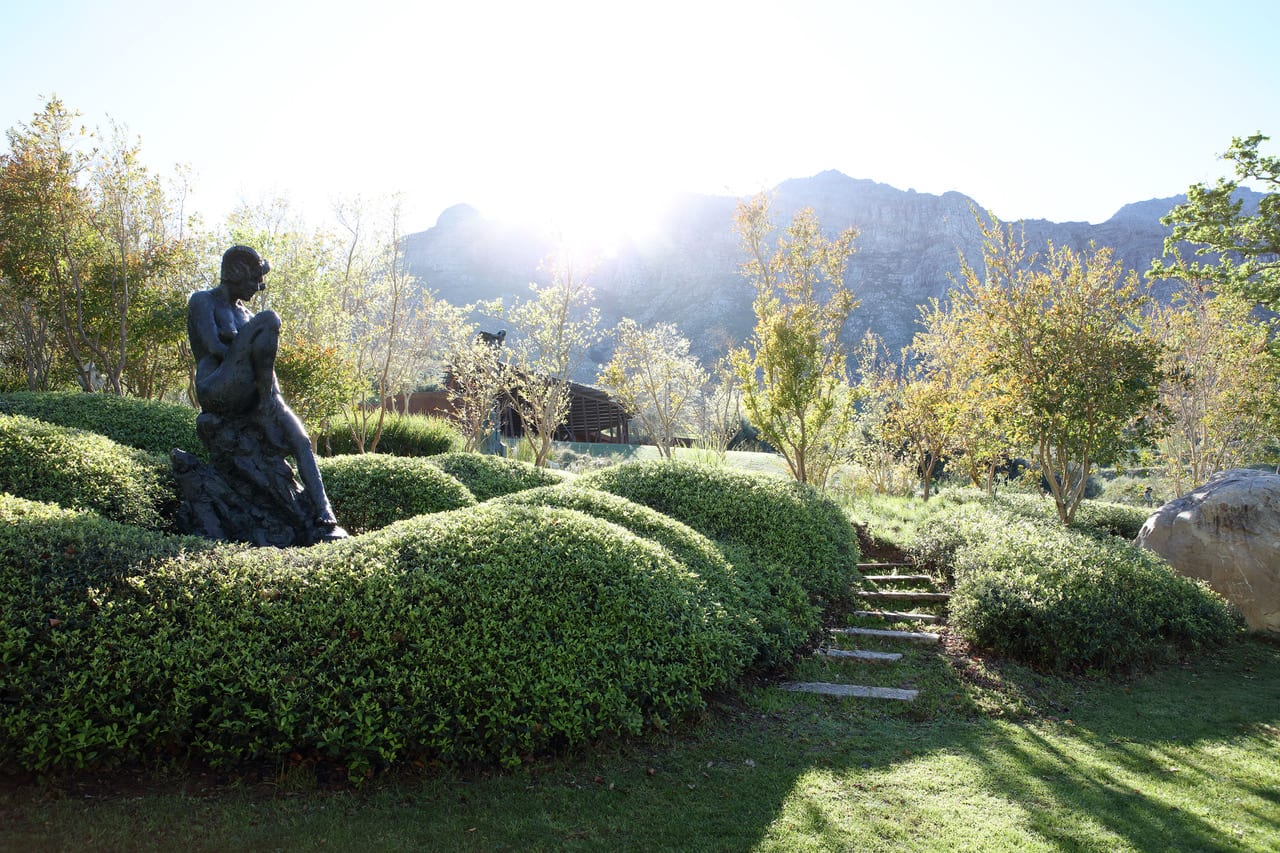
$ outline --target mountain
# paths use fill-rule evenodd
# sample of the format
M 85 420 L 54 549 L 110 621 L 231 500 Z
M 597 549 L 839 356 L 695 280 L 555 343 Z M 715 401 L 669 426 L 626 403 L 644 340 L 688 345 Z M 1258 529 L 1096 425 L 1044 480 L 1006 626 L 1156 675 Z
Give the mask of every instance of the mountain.
M 850 225 L 859 231 L 845 281 L 862 301 L 844 334 L 852 345 L 870 328 L 881 336 L 893 353 L 910 342 L 922 306 L 931 298 L 943 298 L 959 275 L 961 255 L 977 267 L 981 262 L 981 233 L 972 213 L 983 206 L 959 192 L 929 195 L 828 171 L 812 177 L 785 181 L 772 191 L 771 214 L 776 225 L 786 224 L 801 207 L 813 207 L 825 231 L 834 235 Z M 743 256 L 732 226 L 737 198 L 688 194 L 672 201 L 653 236 L 622 246 L 599 263 L 590 276 L 604 323 L 610 326 L 626 315 L 644 324 L 673 321 L 691 341 L 696 354 L 709 361 L 748 338 L 754 325 L 752 284 L 738 272 Z M 489 220 L 465 204 L 445 210 L 434 227 L 406 238 L 406 253 L 411 270 L 442 297 L 458 305 L 496 297 L 526 297 L 529 282 L 547 282 L 548 274 L 540 267 L 555 245 L 550 236 L 528 226 Z M 1033 249 L 1051 242 L 1083 251 L 1091 242 L 1114 249 L 1118 260 L 1141 275 L 1161 253 L 1167 229 L 1158 220 L 1186 196 L 1129 203 L 1103 224 L 1027 220 L 1022 225 Z M 596 361 L 607 359 L 607 350 L 592 354 Z

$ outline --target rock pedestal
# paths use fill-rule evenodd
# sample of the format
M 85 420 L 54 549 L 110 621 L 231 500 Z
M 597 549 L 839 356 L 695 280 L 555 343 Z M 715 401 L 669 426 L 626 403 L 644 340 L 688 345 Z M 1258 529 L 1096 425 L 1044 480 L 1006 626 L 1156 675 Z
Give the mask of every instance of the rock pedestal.
M 265 414 L 257 412 L 235 417 L 225 417 L 205 412 L 197 417 L 197 431 L 211 458 L 208 465 L 195 456 L 177 448 L 170 453 L 174 472 L 183 501 L 176 518 L 178 530 L 210 538 L 246 542 L 261 546 L 303 546 L 346 537 L 342 528 L 317 522 L 323 512 L 298 481 L 285 457 L 289 450 L 272 437 L 278 434 Z
M 1280 475 L 1255 470 L 1235 469 L 1216 474 L 1206 484 L 1164 505 L 1148 518 L 1138 535 L 1137 544 L 1161 555 L 1181 574 L 1202 579 L 1240 609 L 1250 629 L 1280 636 Z

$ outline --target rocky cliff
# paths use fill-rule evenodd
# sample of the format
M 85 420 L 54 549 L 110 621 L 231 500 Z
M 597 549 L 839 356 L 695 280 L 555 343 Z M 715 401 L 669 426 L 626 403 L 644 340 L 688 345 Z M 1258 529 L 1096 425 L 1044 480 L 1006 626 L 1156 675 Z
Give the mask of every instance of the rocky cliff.
M 786 181 L 774 189 L 771 209 L 775 223 L 785 224 L 800 207 L 812 206 L 825 230 L 834 234 L 851 225 L 859 230 L 846 281 L 862 301 L 845 333 L 852 344 L 871 328 L 896 352 L 914 335 L 920 306 L 932 297 L 942 298 L 958 276 L 960 255 L 979 265 L 981 236 L 972 211 L 982 205 L 957 191 L 936 195 L 907 191 L 829 171 L 809 178 Z M 590 278 L 605 322 L 611 325 L 625 315 L 647 324 L 668 320 L 679 325 L 699 356 L 710 359 L 751 335 L 753 287 L 739 272 L 742 255 L 732 228 L 736 198 L 690 195 L 676 199 L 667 210 L 655 234 L 643 242 L 625 245 L 599 263 Z M 444 298 L 459 305 L 495 297 L 525 296 L 530 282 L 548 280 L 541 262 L 552 253 L 552 238 L 529 227 L 489 220 L 462 204 L 443 212 L 435 227 L 406 239 L 411 270 Z M 1167 229 L 1158 222 L 1183 196 L 1128 204 L 1105 223 L 1026 221 L 1024 230 L 1032 247 L 1043 247 L 1046 241 L 1082 250 L 1091 243 L 1112 247 L 1125 266 L 1143 273 L 1160 253 Z

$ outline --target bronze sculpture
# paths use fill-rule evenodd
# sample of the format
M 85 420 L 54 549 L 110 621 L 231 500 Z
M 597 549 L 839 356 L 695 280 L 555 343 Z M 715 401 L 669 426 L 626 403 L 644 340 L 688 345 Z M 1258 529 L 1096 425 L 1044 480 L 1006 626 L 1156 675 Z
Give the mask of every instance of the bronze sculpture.
M 271 267 L 249 246 L 233 246 L 223 254 L 218 286 L 192 294 L 188 304 L 188 335 L 196 365 L 195 390 L 202 412 L 197 419 L 197 431 L 210 456 L 209 466 L 181 450 L 172 452 L 174 471 L 185 500 L 178 516 L 179 528 L 214 538 L 248 541 L 261 545 L 300 545 L 345 538 L 325 491 L 305 427 L 282 398 L 274 369 L 279 343 L 280 317 L 271 309 L 252 314 L 244 303 L 265 288 L 264 277 Z M 300 487 L 284 457 L 293 456 L 301 483 Z

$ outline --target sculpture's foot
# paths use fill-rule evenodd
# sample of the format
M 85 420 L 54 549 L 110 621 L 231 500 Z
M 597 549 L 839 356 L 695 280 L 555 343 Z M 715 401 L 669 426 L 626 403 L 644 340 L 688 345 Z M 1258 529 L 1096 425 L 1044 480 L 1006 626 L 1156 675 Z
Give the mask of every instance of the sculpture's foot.
M 321 519 L 316 522 L 318 533 L 316 537 L 316 542 L 326 542 L 339 541 L 349 537 L 348 532 L 338 524 L 336 520 Z

